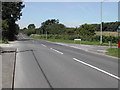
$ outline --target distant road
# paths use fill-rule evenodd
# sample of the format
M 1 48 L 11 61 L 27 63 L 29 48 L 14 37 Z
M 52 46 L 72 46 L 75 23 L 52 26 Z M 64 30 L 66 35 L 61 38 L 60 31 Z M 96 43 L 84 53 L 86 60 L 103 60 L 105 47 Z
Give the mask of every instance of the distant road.
M 118 59 L 116 59 L 104 56 L 91 53 L 78 49 L 73 48 L 48 42 L 42 40 L 28 39 L 23 35 L 21 33 L 20 37 L 19 35 L 20 39 L 16 44 L 17 50 L 18 51 L 17 56 L 16 70 L 15 81 L 15 88 L 117 88 L 118 86 L 118 80 L 120 79 L 118 76 Z

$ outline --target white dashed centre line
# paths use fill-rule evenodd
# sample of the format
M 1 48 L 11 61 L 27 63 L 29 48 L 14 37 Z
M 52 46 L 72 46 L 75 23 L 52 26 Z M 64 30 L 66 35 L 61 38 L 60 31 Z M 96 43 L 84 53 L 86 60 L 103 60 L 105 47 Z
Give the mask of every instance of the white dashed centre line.
M 94 69 L 106 74 L 110 76 L 119 80 L 120 80 L 120 77 L 117 76 L 110 73 L 99 68 L 94 66 L 82 61 L 75 58 L 73 58 L 74 60 L 81 63 Z
M 59 51 L 52 48 L 49 48 L 52 50 L 60 54 L 64 54 L 63 53 Z
M 42 44 L 41 43 L 42 46 L 47 47 L 46 45 Z

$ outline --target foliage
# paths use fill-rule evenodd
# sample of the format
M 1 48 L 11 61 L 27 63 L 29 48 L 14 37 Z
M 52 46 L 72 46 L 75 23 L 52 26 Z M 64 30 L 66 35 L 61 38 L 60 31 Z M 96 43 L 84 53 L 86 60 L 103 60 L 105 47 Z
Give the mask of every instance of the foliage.
M 66 28 L 65 34 L 71 35 L 76 34 L 77 28 Z
M 110 22 L 104 23 L 103 21 L 102 26 L 103 26 L 102 30 L 104 31 L 117 32 L 117 29 L 120 24 L 120 22 Z M 96 27 L 96 30 L 94 31 L 100 31 L 100 24 L 97 24 L 93 27 Z
M 95 27 L 92 26 L 88 24 L 84 24 L 80 26 L 77 31 L 78 34 L 83 36 L 87 35 L 88 36 L 95 35 Z
M 38 35 L 39 33 L 39 38 L 45 39 L 46 37 L 45 33 L 46 34 L 47 32 L 47 38 L 50 39 L 55 39 L 70 40 L 74 40 L 75 38 L 79 38 L 83 40 L 81 41 L 85 41 L 88 42 L 88 41 L 92 43 L 93 42 L 99 42 L 100 40 L 100 35 L 96 35 L 95 31 L 100 31 L 100 24 L 85 24 L 81 25 L 77 28 L 78 27 L 74 28 L 69 28 L 62 24 L 59 24 L 59 20 L 52 19 L 50 20 L 46 20 L 46 21 L 42 23 L 40 28 L 32 28 L 32 29 L 30 28 L 26 29 L 26 27 L 23 31 L 24 33 L 30 36 L 32 34 L 36 34 Z M 111 22 L 109 23 L 102 23 L 103 25 L 103 30 L 107 30 L 108 29 L 112 30 L 113 27 L 113 31 L 117 29 L 119 24 L 120 24 L 120 22 Z M 120 37 L 108 36 L 103 35 L 103 43 L 109 43 L 107 42 L 111 41 L 111 43 L 117 43 L 120 39 Z M 111 29 L 107 26 L 112 25 L 111 28 Z
M 64 34 L 60 35 L 54 35 L 51 34 L 47 35 L 47 38 L 50 39 L 58 39 L 69 40 L 73 40 L 77 38 L 79 38 L 83 41 L 97 42 L 101 41 L 100 40 L 100 36 L 85 36 L 71 35 L 62 35 Z M 111 41 L 111 43 L 118 43 L 119 40 L 120 42 L 120 37 L 115 37 L 109 36 L 111 37 L 105 36 L 103 36 L 103 43 L 109 43 L 107 42 Z M 45 39 L 46 37 L 46 35 L 39 35 L 38 37 L 42 39 Z M 33 34 L 32 36 L 34 36 Z
M 41 28 L 44 34 L 47 32 L 47 27 L 51 25 L 58 24 L 59 22 L 58 18 L 57 20 L 53 19 L 50 20 L 46 20 L 46 21 L 41 23 Z
M 16 39 L 16 35 L 18 32 L 19 27 L 18 26 L 15 22 L 20 19 L 20 15 L 21 17 L 22 15 L 21 11 L 24 6 L 22 3 L 23 2 L 3 2 L 2 5 L 2 18 L 3 22 L 2 25 L 3 31 L 2 29 L 3 33 L 2 37 L 3 35 L 3 41 L 5 39 L 12 40 Z
M 82 41 L 84 40 L 80 41 L 75 41 L 74 43 L 74 40 L 65 39 L 56 37 L 57 38 L 53 38 L 52 35 L 47 36 L 50 38 L 47 39 L 48 41 L 57 42 L 70 43 L 82 44 L 91 45 L 101 45 L 99 41 L 91 41 L 93 42 L 89 41 Z M 41 39 L 46 40 L 46 38 L 45 35 L 38 35 L 34 34 L 33 36 L 33 34 L 29 37 L 36 39 Z M 103 43 L 102 46 L 109 46 L 109 43 Z M 117 46 L 117 44 L 116 43 L 112 43 L 113 46 Z M 56 35 L 55 34 L 55 36 L 56 36 Z M 60 37 L 60 36 L 59 35 L 59 37 Z
M 29 36 L 32 34 L 35 34 L 36 32 L 36 30 L 34 29 L 24 29 L 22 32 Z
M 28 27 L 28 29 L 35 29 L 35 25 L 33 24 L 29 24 Z
M 52 24 L 54 25 L 49 25 L 47 28 L 47 33 L 50 34 L 63 34 L 65 31 L 65 26 L 62 24 Z

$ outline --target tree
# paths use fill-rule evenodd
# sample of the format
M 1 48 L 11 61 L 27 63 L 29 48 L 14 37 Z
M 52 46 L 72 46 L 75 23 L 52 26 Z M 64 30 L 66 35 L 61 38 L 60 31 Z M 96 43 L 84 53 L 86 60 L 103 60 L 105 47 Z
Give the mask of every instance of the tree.
M 77 33 L 83 36 L 88 36 L 95 35 L 95 27 L 91 26 L 93 25 L 86 24 L 82 24 L 84 25 L 81 25 L 78 29 Z
M 62 24 L 52 24 L 54 25 L 49 25 L 47 28 L 47 33 L 50 34 L 61 34 L 65 33 L 65 29 L 66 29 L 64 25 Z
M 15 22 L 19 20 L 20 18 L 20 16 L 22 16 L 21 10 L 25 7 L 24 6 L 22 2 L 3 2 L 2 5 L 2 18 L 3 22 L 2 25 L 3 31 L 2 29 L 3 33 L 3 36 L 2 34 L 3 38 L 3 39 L 7 39 L 11 41 L 11 40 L 15 40 L 16 38 L 16 36 L 17 32 L 18 32 L 16 27 L 19 27 L 15 25 L 17 24 Z M 6 28 L 6 23 L 8 25 Z
M 35 25 L 33 24 L 29 24 L 28 27 L 28 29 L 35 29 Z
M 46 20 L 45 22 L 41 23 L 41 30 L 42 28 L 44 35 L 46 33 L 47 29 L 47 27 L 54 24 L 58 24 L 59 22 L 58 18 L 57 20 L 53 19 L 50 20 Z

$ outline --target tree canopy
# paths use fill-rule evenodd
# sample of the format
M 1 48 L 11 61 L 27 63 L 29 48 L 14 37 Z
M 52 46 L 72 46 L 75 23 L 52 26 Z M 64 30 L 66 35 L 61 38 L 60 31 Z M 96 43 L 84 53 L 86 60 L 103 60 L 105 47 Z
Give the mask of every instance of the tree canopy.
M 58 18 L 57 20 L 53 19 L 49 20 L 51 19 L 46 20 L 46 21 L 41 23 L 41 27 L 43 31 L 44 35 L 48 29 L 46 28 L 51 25 L 58 24 L 59 22 Z
M 2 22 L 3 20 L 2 27 L 3 28 L 2 32 L 3 36 L 2 34 L 3 38 L 3 41 L 5 39 L 12 40 L 16 39 L 16 35 L 18 32 L 19 27 L 15 22 L 19 20 L 22 15 L 21 11 L 24 7 L 23 3 L 21 2 L 3 2 L 2 5 Z
M 28 27 L 28 29 L 35 29 L 35 25 L 33 24 L 29 24 Z
M 49 25 L 47 28 L 47 33 L 50 34 L 64 34 L 66 28 L 65 27 L 63 24 L 52 24 L 54 25 Z

